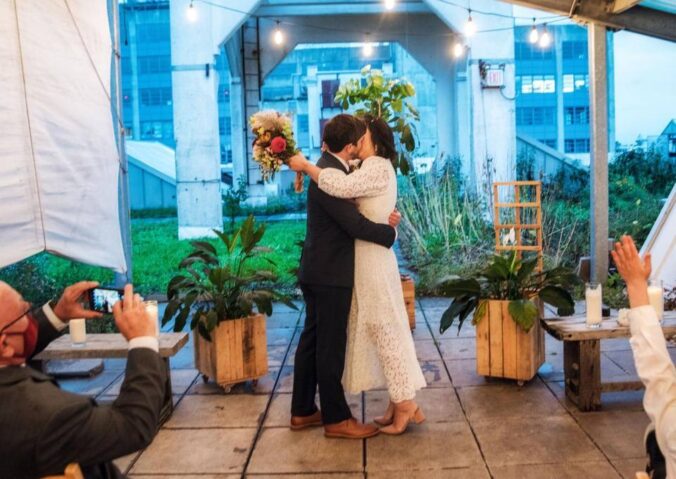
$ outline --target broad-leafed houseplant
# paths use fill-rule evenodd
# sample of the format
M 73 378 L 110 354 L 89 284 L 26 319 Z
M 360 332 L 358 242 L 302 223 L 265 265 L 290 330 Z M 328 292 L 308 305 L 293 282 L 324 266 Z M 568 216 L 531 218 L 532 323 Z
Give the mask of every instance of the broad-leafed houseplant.
M 539 258 L 518 259 L 516 251 L 506 255 L 494 255 L 489 264 L 474 277 L 470 278 L 444 280 L 439 285 L 440 294 L 454 299 L 441 317 L 440 332 L 446 331 L 458 319 L 458 332 L 466 319 L 472 314 L 472 322 L 477 328 L 477 370 L 480 375 L 528 380 L 532 378 L 544 360 L 544 339 L 540 326 L 538 300 L 556 307 L 559 317 L 574 314 L 574 302 L 571 291 L 580 281 L 569 268 L 557 267 L 544 271 L 536 271 Z
M 215 245 L 208 241 L 192 241 L 193 250 L 179 264 L 180 273 L 170 280 L 167 289 L 168 304 L 163 317 L 162 325 L 174 320 L 173 331 L 181 332 L 187 323 L 195 333 L 195 364 L 205 378 L 212 377 L 221 385 L 225 387 L 235 383 L 258 378 L 267 373 L 267 353 L 265 323 L 265 316 L 273 313 L 273 302 L 279 301 L 297 310 L 289 297 L 275 290 L 273 285 L 277 277 L 274 263 L 265 257 L 269 249 L 259 246 L 265 232 L 265 225 L 257 225 L 253 216 L 249 216 L 243 223 L 230 234 L 215 230 L 218 240 Z M 252 264 L 257 258 L 267 261 L 271 268 L 265 269 L 255 269 Z

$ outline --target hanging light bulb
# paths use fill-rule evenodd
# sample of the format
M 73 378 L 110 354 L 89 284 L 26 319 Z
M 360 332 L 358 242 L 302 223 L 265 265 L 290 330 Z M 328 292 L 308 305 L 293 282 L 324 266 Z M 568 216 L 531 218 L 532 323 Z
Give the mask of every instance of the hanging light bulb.
M 198 14 L 196 9 L 193 4 L 193 0 L 191 0 L 188 8 L 186 14 L 187 19 L 192 23 L 196 22 L 198 18 Z
M 465 31 L 466 36 L 469 37 L 473 36 L 476 32 L 476 25 L 473 20 L 471 14 L 471 9 L 469 9 L 468 12 L 468 19 L 464 29 Z
M 390 11 L 394 9 L 396 5 L 396 0 L 384 0 L 384 5 L 386 9 Z
M 552 39 L 551 35 L 547 29 L 546 23 L 545 25 L 544 23 L 542 33 L 540 36 L 539 42 L 539 46 L 542 48 L 547 48 L 551 45 Z
M 465 46 L 459 41 L 458 41 L 453 45 L 452 52 L 454 57 L 456 58 L 460 58 L 465 52 Z
M 279 26 L 281 22 L 277 21 L 277 25 L 273 35 L 273 40 L 276 45 L 281 46 L 284 42 L 284 35 L 282 31 Z
M 536 19 L 534 17 L 533 20 L 533 25 L 528 38 L 530 43 L 535 45 L 538 41 L 540 36 L 537 27 L 535 23 Z
M 367 42 L 365 43 L 364 43 L 362 51 L 363 55 L 365 58 L 369 58 L 373 55 L 374 51 L 374 47 L 372 43 L 368 42 Z

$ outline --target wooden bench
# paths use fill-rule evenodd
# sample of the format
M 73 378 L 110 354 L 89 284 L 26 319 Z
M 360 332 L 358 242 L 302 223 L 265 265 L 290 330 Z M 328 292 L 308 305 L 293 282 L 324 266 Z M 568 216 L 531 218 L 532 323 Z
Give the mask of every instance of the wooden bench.
M 128 353 L 128 341 L 120 334 L 87 334 L 87 340 L 85 345 L 80 347 L 73 346 L 69 335 L 64 335 L 54 341 L 34 359 L 38 360 L 65 359 L 106 358 L 126 358 Z M 173 400 L 171 382 L 170 358 L 176 354 L 188 341 L 188 333 L 159 333 L 159 353 L 164 361 L 167 373 L 167 382 L 165 390 L 165 397 L 160 417 L 160 424 L 164 423 L 171 415 L 173 411 Z
M 615 317 L 604 319 L 600 328 L 594 329 L 587 328 L 585 321 L 585 314 L 563 318 L 543 319 L 542 324 L 546 331 L 555 338 L 564 342 L 564 371 L 566 396 L 582 411 L 587 411 L 599 409 L 601 405 L 601 393 L 643 389 L 643 384 L 639 381 L 630 381 L 601 383 L 600 341 L 604 339 L 621 338 L 630 338 L 630 330 L 628 326 L 620 326 L 617 322 Z M 669 338 L 676 335 L 676 311 L 665 312 L 665 318 L 662 324 L 665 337 Z

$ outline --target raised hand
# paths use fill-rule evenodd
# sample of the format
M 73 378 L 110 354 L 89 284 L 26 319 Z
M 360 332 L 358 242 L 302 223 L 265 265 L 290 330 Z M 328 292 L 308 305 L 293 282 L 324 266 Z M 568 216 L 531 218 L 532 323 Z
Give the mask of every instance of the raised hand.
M 134 294 L 132 285 L 128 284 L 124 290 L 124 299 L 116 303 L 113 308 L 113 313 L 116 324 L 121 333 L 128 341 L 138 337 L 151 336 L 156 337 L 156 325 L 154 319 L 146 312 L 146 308 L 140 295 Z
M 83 295 L 89 290 L 97 287 L 100 283 L 89 281 L 82 281 L 70 286 L 66 288 L 53 310 L 57 317 L 64 322 L 68 322 L 70 319 L 81 318 L 89 319 L 101 317 L 101 313 L 84 308 L 81 303 Z
M 651 272 L 651 257 L 649 252 L 642 261 L 640 257 L 633 239 L 629 236 L 624 235 L 621 239 L 621 241 L 616 243 L 614 249 L 611 253 L 618 271 L 627 285 L 627 290 L 631 306 L 635 307 L 649 304 L 647 292 L 647 282 Z
M 294 171 L 298 172 L 302 172 L 306 169 L 309 162 L 301 152 L 298 152 L 288 160 L 287 165 Z

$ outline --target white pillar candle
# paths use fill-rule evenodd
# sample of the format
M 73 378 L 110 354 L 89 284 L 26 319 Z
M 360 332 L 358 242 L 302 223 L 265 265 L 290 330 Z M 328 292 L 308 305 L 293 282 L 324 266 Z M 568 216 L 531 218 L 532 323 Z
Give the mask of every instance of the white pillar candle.
M 661 281 L 650 281 L 648 288 L 648 293 L 649 301 L 651 305 L 655 310 L 659 321 L 663 321 L 664 303 L 664 294 L 662 286 Z
M 155 325 L 155 335 L 159 337 L 159 326 L 158 309 L 158 305 L 157 301 L 145 301 L 144 303 L 146 308 L 146 312 L 149 314 Z
M 71 340 L 73 345 L 80 346 L 86 344 L 86 326 L 85 319 L 71 319 L 69 322 L 69 329 Z
M 585 289 L 586 311 L 586 325 L 590 328 L 597 328 L 601 326 L 602 316 L 602 287 L 600 284 L 592 283 L 588 283 Z

